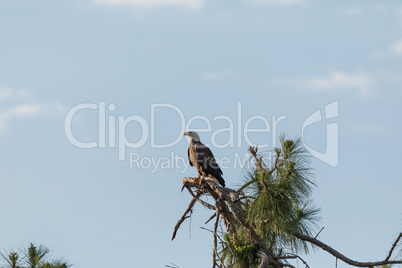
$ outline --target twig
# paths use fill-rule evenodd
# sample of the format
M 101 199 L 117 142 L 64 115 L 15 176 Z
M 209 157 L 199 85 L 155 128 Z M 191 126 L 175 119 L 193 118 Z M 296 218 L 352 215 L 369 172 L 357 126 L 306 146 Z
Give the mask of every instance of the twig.
M 234 257 L 234 253 L 233 252 L 227 243 L 224 241 L 213 231 L 204 227 L 200 227 L 200 229 L 202 229 L 212 233 L 224 244 L 228 247 Z M 217 256 L 224 268 L 226 268 L 226 267 L 223 262 L 220 258 L 218 254 Z
M 258 147 L 259 146 L 254 147 L 250 146 L 249 149 L 250 152 L 255 159 L 258 166 L 258 171 L 263 171 L 265 170 L 263 166 L 262 167 L 261 159 L 258 159 L 257 155 Z
M 203 224 L 206 224 L 214 218 L 216 217 L 216 213 L 215 213 Z
M 321 232 L 325 227 L 322 227 L 315 237 L 316 239 L 318 237 Z
M 169 263 L 173 265 L 174 266 L 169 265 L 165 265 L 165 267 L 174 268 L 178 268 L 180 267 L 173 263 Z
M 255 197 L 251 196 L 241 196 L 243 197 L 239 197 L 233 201 L 235 203 L 243 199 L 247 198 L 256 199 Z
M 345 256 L 339 252 L 322 242 L 312 237 L 296 232 L 293 234 L 298 238 L 304 241 L 307 241 L 317 246 L 326 251 L 335 257 L 341 260 L 350 265 L 358 267 L 369 267 L 380 266 L 390 264 L 402 264 L 402 260 L 393 261 L 389 261 L 367 262 L 361 262 L 353 260 Z
M 280 265 L 283 267 L 285 267 L 296 268 L 296 267 L 290 264 L 284 264 L 286 263 Z
M 299 259 L 304 263 L 306 268 L 310 268 L 306 261 L 305 261 L 299 256 L 295 254 L 289 253 L 285 253 L 284 256 L 278 257 L 278 259 Z
M 218 253 L 217 250 L 217 230 L 219 221 L 220 211 L 220 198 L 216 201 L 215 206 L 216 210 L 216 214 L 214 228 L 213 232 L 214 236 L 214 244 L 213 261 L 213 268 L 214 268 L 215 264 L 215 260 L 217 256 L 222 265 L 224 265 L 220 258 Z
M 171 241 L 172 239 L 173 241 L 176 236 L 177 231 L 180 227 L 183 222 L 188 218 L 187 214 L 192 210 L 192 208 L 197 200 L 201 194 L 200 191 L 191 201 L 189 205 L 185 211 L 182 216 L 178 221 L 175 226 L 174 229 L 172 237 Z
M 222 239 L 219 235 L 215 234 L 214 234 L 221 242 L 221 243 L 226 245 L 227 247 L 231 252 L 233 257 L 235 257 L 235 254 L 234 253 L 228 244 L 223 240 Z M 210 232 L 213 233 L 213 231 L 208 229 L 204 227 L 199 227 L 202 229 Z
M 384 261 L 388 261 L 389 260 L 391 256 L 393 251 L 398 243 L 402 236 L 402 234 L 401 232 L 395 241 L 392 245 L 392 246 L 389 252 L 387 257 L 386 257 Z
M 203 205 L 212 210 L 216 208 L 212 205 L 198 198 L 201 196 L 202 192 L 198 191 L 196 192 L 201 194 L 198 196 L 196 196 L 193 192 L 190 187 L 186 186 L 185 186 L 193 198 L 194 198 Z

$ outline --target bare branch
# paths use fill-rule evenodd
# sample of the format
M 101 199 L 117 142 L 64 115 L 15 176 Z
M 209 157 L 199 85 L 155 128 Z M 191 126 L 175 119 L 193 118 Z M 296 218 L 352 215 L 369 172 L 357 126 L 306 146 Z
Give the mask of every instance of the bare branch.
M 305 261 L 299 256 L 295 254 L 289 253 L 285 253 L 285 255 L 277 258 L 280 259 L 300 259 L 305 265 L 306 268 L 310 268 L 306 261 Z
M 194 194 L 190 187 L 186 186 L 185 187 L 189 192 L 192 196 L 194 198 L 203 205 L 212 210 L 216 208 L 212 205 L 202 200 Z M 201 193 L 199 189 L 197 192 L 197 193 L 200 192 L 200 197 L 202 193 L 202 191 Z
M 233 201 L 235 203 L 242 200 L 243 199 L 247 199 L 245 198 L 250 199 L 257 199 L 255 197 L 251 196 L 241 196 L 243 197 L 239 197 Z
M 219 222 L 220 210 L 220 199 L 218 199 L 215 204 L 216 212 L 216 218 L 214 226 L 213 235 L 214 233 L 214 242 L 213 263 L 215 266 L 215 260 L 217 256 L 219 260 L 222 265 L 224 266 L 223 262 L 221 260 L 217 251 L 217 230 Z
M 175 226 L 174 229 L 172 237 L 171 241 L 172 239 L 173 241 L 175 237 L 178 229 L 179 229 L 181 225 L 189 216 L 186 215 L 192 210 L 192 208 L 197 200 L 196 198 L 200 198 L 198 197 L 202 194 L 199 192 L 191 201 L 189 205 L 185 211 L 182 216 L 178 221 Z
M 232 253 L 234 257 L 234 253 L 233 252 L 226 242 L 221 239 L 217 233 L 211 230 L 204 227 L 199 227 L 202 229 L 210 232 L 214 234 L 214 237 L 218 238 L 221 242 L 221 243 L 226 245 Z M 224 268 L 226 268 L 226 267 L 220 257 L 218 253 L 217 256 L 217 257 Z
M 393 251 L 398 243 L 402 236 L 402 234 L 401 232 L 397 238 L 394 243 L 393 243 L 388 255 L 385 259 L 384 261 L 388 261 L 389 260 L 391 256 Z
M 296 267 L 290 264 L 283 264 L 280 266 L 285 267 L 296 268 Z
M 322 227 L 315 237 L 316 239 L 325 227 Z
M 165 267 L 172 268 L 178 268 L 180 267 L 173 263 L 169 263 L 173 265 L 165 265 Z
M 350 259 L 331 247 L 320 241 L 315 238 L 296 232 L 293 234 L 298 238 L 304 241 L 310 242 L 312 244 L 317 246 L 326 251 L 332 255 L 350 265 L 358 267 L 371 267 L 384 265 L 391 264 L 402 264 L 402 260 L 390 261 L 366 262 L 361 262 Z M 389 252 L 392 253 L 392 251 Z
M 210 221 L 216 217 L 216 213 L 215 213 L 203 224 L 206 224 Z
M 234 257 L 234 253 L 228 244 L 223 240 L 222 239 L 219 235 L 215 234 L 214 234 L 221 242 L 221 243 L 226 245 L 231 252 Z M 202 229 L 210 232 L 213 233 L 213 231 L 208 229 L 204 227 L 199 227 Z

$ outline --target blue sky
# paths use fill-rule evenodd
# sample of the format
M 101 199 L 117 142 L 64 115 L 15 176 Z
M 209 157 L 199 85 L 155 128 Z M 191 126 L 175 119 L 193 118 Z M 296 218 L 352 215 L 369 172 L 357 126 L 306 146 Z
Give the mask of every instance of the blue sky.
M 227 185 L 232 188 L 241 184 L 244 168 L 234 165 L 236 155 L 244 157 L 248 147 L 244 131 L 247 120 L 259 115 L 248 127 L 263 129 L 268 121 L 269 131 L 249 134 L 248 138 L 254 144 L 268 144 L 267 154 L 282 132 L 293 138 L 304 135 L 305 144 L 324 154 L 327 142 L 326 124 L 337 124 L 335 157 L 338 163 L 334 167 L 313 157 L 317 187 L 314 191 L 314 202 L 322 208 L 320 227 L 325 226 L 319 238 L 351 258 L 359 260 L 382 260 L 402 226 L 400 152 L 402 147 L 398 138 L 401 131 L 402 69 L 402 5 L 394 1 L 351 1 L 261 0 L 222 1 L 214 0 L 86 0 L 42 1 L 4 0 L 0 3 L 0 152 L 2 175 L 0 198 L 2 208 L 0 237 L 4 248 L 19 247 L 33 241 L 51 246 L 55 256 L 64 256 L 78 267 L 163 267 L 171 262 L 183 267 L 210 267 L 212 243 L 211 233 L 199 229 L 211 213 L 198 206 L 191 221 L 184 223 L 174 242 L 170 241 L 173 228 L 190 201 L 189 194 L 180 192 L 183 176 L 196 176 L 196 170 L 174 165 L 173 158 L 186 159 L 187 140 L 180 137 L 184 122 L 192 121 L 190 128 L 212 128 L 200 134 L 202 141 L 209 144 L 217 158 L 227 158 L 229 164 L 223 170 Z M 98 142 L 95 148 L 85 149 L 74 146 L 65 134 L 65 117 L 78 104 L 91 105 L 96 108 L 77 111 L 68 127 L 80 142 Z M 311 267 L 327 267 L 335 264 L 335 259 L 321 251 L 305 256 Z M 318 109 L 324 119 L 303 130 L 303 123 Z M 324 107 L 337 101 L 337 117 L 325 119 Z M 125 148 L 125 160 L 119 160 L 122 137 L 135 148 Z M 231 125 L 223 117 L 232 119 L 234 132 L 215 133 Z M 99 133 L 99 119 L 105 117 L 106 132 Z M 152 144 L 151 131 L 156 145 L 174 143 L 163 149 Z M 157 159 L 166 166 L 151 166 Z M 103 114 L 98 112 L 103 104 L 107 107 Z M 275 132 L 273 122 L 281 117 Z M 234 146 L 223 146 L 232 138 Z M 130 156 L 138 160 L 130 167 Z M 103 148 L 99 136 L 106 141 Z M 338 267 L 349 267 L 343 263 L 338 263 Z

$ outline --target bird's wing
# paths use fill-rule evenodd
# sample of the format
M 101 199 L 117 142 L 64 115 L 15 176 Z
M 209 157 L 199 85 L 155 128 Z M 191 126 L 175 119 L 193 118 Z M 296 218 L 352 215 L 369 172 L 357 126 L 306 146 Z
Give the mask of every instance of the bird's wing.
M 196 150 L 196 155 L 197 163 L 201 166 L 204 171 L 214 176 L 217 176 L 218 174 L 222 174 L 222 172 L 218 165 L 212 152 L 208 147 L 203 144 L 197 144 L 195 148 Z
M 190 166 L 193 166 L 193 163 L 191 162 L 190 151 L 190 146 L 188 149 L 188 158 Z

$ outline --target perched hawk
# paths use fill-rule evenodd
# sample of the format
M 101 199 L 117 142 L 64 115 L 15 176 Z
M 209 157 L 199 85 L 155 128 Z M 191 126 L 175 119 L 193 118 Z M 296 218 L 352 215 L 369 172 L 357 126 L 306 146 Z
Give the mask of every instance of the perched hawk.
M 199 137 L 197 133 L 193 131 L 184 132 L 183 136 L 188 136 L 190 139 L 190 145 L 188 149 L 188 156 L 190 165 L 195 167 L 198 172 L 198 180 L 202 177 L 209 179 L 216 180 L 225 188 L 225 182 L 222 176 L 222 172 L 217 163 L 213 154 L 209 148 L 202 143 L 200 141 Z

